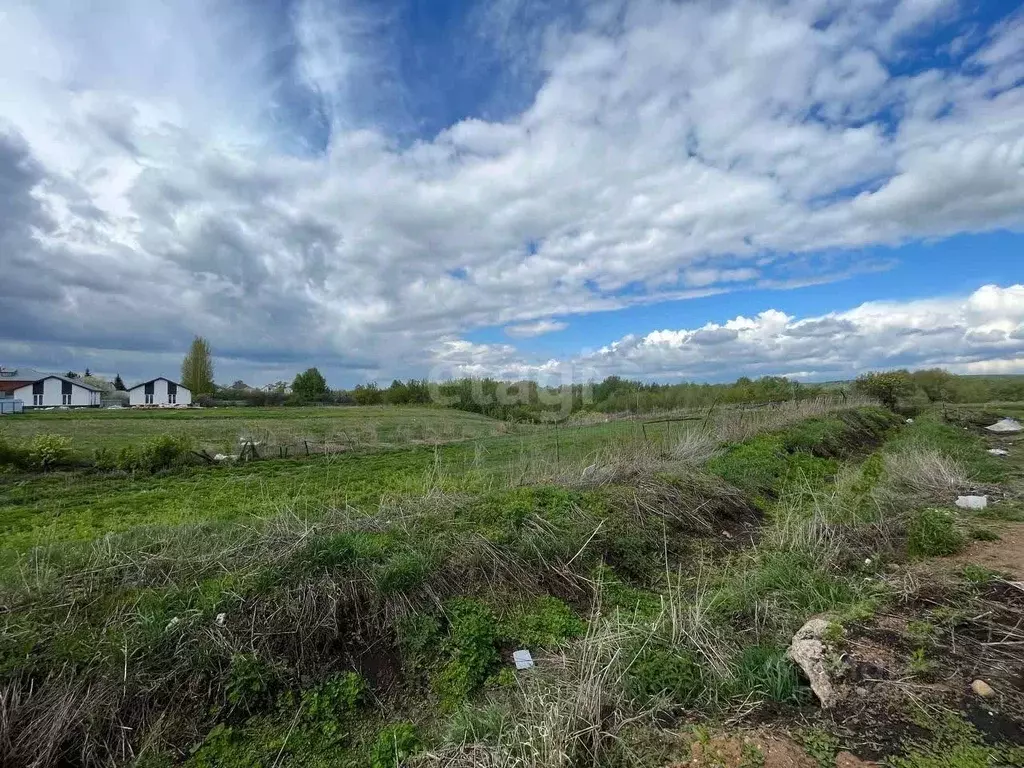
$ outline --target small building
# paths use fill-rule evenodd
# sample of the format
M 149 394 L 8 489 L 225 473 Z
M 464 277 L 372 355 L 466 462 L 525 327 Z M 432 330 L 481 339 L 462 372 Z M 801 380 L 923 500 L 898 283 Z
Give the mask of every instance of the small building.
M 162 377 L 153 379 L 136 385 L 129 389 L 129 405 L 134 406 L 164 406 L 169 405 L 186 406 L 192 403 L 191 391 L 187 388 L 178 383 Z
M 0 397 L 21 400 L 25 408 L 68 407 L 98 407 L 101 403 L 101 390 L 81 380 L 25 368 L 0 368 Z

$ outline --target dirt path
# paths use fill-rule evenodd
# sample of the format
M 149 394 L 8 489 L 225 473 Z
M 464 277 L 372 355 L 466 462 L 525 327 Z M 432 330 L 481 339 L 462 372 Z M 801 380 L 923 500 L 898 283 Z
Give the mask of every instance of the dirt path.
M 1024 522 L 1006 522 L 993 529 L 1001 538 L 997 541 L 976 541 L 971 543 L 965 551 L 951 558 L 955 562 L 975 564 L 1010 576 L 1012 581 L 1020 582 L 1024 581 Z

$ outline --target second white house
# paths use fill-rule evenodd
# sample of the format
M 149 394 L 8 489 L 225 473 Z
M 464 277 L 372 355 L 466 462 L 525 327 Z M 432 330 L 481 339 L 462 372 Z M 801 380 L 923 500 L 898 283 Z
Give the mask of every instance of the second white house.
M 138 384 L 129 389 L 129 404 L 133 406 L 152 405 L 190 405 L 192 401 L 191 391 L 180 384 L 162 377 L 154 379 Z

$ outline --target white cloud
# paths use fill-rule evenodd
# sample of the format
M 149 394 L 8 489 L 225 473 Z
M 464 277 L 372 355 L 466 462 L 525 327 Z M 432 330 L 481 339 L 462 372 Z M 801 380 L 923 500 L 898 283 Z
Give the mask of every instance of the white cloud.
M 0 215 L 4 264 L 21 277 L 0 287 L 5 337 L 19 343 L 154 353 L 183 349 L 192 333 L 206 334 L 223 354 L 254 369 L 309 358 L 367 375 L 422 371 L 463 332 L 480 326 L 505 325 L 512 336 L 557 330 L 548 318 L 749 287 L 813 284 L 867 268 L 860 247 L 1024 225 L 1024 94 L 1020 15 L 989 32 L 965 69 L 895 77 L 888 68 L 917 33 L 951 14 L 955 4 L 930 0 L 839 4 L 823 0 L 607 3 L 571 23 L 556 17 L 516 47 L 528 0 L 508 0 L 494 7 L 493 37 L 518 67 L 530 68 L 540 85 L 526 109 L 498 123 L 473 116 L 419 141 L 400 143 L 378 126 L 396 88 L 384 20 L 366 4 L 299 1 L 290 17 L 261 18 L 248 6 L 147 2 L 86 12 L 69 0 L 11 1 L 0 23 L 0 186 L 17 217 Z M 777 317 L 758 315 L 741 323 L 697 330 L 700 350 L 728 350 L 757 331 L 771 344 Z M 656 371 L 682 364 L 670 339 L 645 345 Z M 824 325 L 778 347 L 799 350 L 824 337 Z M 272 65 L 292 41 L 298 51 L 293 74 Z M 643 355 L 621 341 L 608 359 Z M 811 371 L 810 359 L 785 366 Z
M 869 369 L 942 367 L 965 373 L 1024 372 L 1024 285 L 983 286 L 969 296 L 898 302 L 869 302 L 849 310 L 800 319 L 770 308 L 752 317 L 739 316 L 722 324 L 710 323 L 698 328 L 653 331 L 643 336 L 629 335 L 590 353 L 560 361 L 552 360 L 533 366 L 508 345 L 448 345 L 441 355 L 446 366 L 474 371 L 476 375 L 496 375 L 502 371 L 515 371 L 517 376 L 559 377 L 565 381 L 580 381 L 614 375 L 643 379 L 731 380 L 739 376 L 787 375 L 808 379 L 848 378 Z
M 562 321 L 546 320 L 541 320 L 537 322 L 506 326 L 505 333 L 509 336 L 515 338 L 523 338 L 534 337 L 563 330 L 567 328 L 568 324 Z

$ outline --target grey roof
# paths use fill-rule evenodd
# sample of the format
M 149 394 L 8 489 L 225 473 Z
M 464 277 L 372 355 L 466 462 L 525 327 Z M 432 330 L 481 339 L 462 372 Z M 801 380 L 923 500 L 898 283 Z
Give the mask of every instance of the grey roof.
M 17 368 L 6 368 L 0 369 L 0 381 L 6 380 L 23 381 L 27 383 L 34 383 L 41 380 L 49 378 L 55 378 L 63 381 L 68 382 L 91 391 L 102 392 L 102 389 L 86 383 L 83 379 L 79 378 L 72 379 L 62 375 L 40 371 L 35 369 L 24 367 Z
M 180 388 L 185 389 L 189 389 L 176 381 L 160 376 L 149 380 L 139 383 L 127 388 L 130 391 L 154 382 L 158 380 L 163 380 L 175 385 Z

